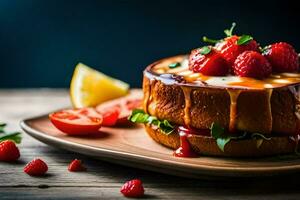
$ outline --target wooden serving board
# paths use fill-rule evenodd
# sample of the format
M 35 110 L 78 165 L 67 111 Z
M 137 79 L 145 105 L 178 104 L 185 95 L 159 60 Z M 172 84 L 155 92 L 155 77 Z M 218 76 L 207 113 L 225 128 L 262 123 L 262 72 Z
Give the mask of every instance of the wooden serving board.
M 104 132 L 100 135 L 91 137 L 79 137 L 67 136 L 55 128 L 49 120 L 47 115 L 24 120 L 20 123 L 21 127 L 26 133 L 40 141 L 52 146 L 87 155 L 99 159 L 123 165 L 155 171 L 174 175 L 197 178 L 212 177 L 244 177 L 267 176 L 298 172 L 300 171 L 300 158 L 295 156 L 272 157 L 268 158 L 252 159 L 236 159 L 200 156 L 199 158 L 179 158 L 172 155 L 173 151 L 156 143 L 149 137 L 142 126 L 138 126 L 127 128 L 100 128 Z

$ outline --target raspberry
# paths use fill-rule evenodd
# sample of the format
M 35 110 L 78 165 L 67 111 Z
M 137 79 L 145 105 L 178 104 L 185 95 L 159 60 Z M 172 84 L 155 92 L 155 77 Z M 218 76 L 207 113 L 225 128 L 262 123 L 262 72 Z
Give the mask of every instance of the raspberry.
M 68 169 L 70 172 L 86 171 L 86 169 L 83 165 L 81 160 L 75 159 L 69 164 Z
M 192 50 L 192 51 L 189 58 L 189 66 L 191 71 L 202 73 L 203 75 L 212 76 L 225 76 L 229 71 L 229 67 L 227 63 L 217 51 L 212 48 L 210 48 L 210 52 L 206 54 L 202 54 L 203 48 L 199 49 Z
M 238 45 L 237 42 L 238 41 L 240 37 L 235 35 L 230 37 L 225 38 L 222 42 L 216 44 L 216 48 L 220 53 L 225 60 L 232 66 L 233 65 L 235 60 L 239 55 L 245 51 L 259 51 L 259 47 L 258 43 L 254 40 L 252 40 L 249 42 L 244 44 Z
M 141 180 L 137 179 L 132 180 L 128 181 L 122 186 L 122 187 L 120 191 L 124 196 L 129 197 L 134 197 L 134 198 L 138 197 L 142 197 L 144 194 L 144 189 Z
M 280 43 L 276 43 L 269 46 L 264 50 L 263 54 L 268 60 L 271 64 L 273 68 L 274 72 L 293 72 L 298 71 L 299 67 L 299 59 L 297 54 L 295 50 L 290 44 L 283 42 L 278 42 Z
M 15 161 L 20 157 L 20 153 L 18 148 L 14 142 L 9 140 L 6 140 L 0 143 L 0 161 L 4 161 L 9 162 Z
M 272 68 L 270 64 L 266 58 L 257 52 L 253 51 L 246 51 L 244 52 L 238 56 L 234 63 L 233 69 L 235 74 L 242 77 L 250 77 L 260 79 L 267 77 L 272 73 Z
M 31 176 L 41 176 L 45 174 L 48 170 L 48 167 L 46 163 L 40 159 L 35 159 L 33 160 L 27 164 L 24 168 L 24 172 Z

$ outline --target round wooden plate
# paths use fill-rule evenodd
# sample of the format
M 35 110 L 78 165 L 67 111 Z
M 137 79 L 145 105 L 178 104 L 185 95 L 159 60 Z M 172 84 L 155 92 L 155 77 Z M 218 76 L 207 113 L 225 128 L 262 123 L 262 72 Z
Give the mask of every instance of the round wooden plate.
M 200 156 L 199 158 L 180 158 L 172 156 L 172 150 L 164 147 L 156 143 L 147 135 L 142 126 L 137 126 L 129 128 L 102 128 L 102 134 L 98 136 L 88 137 L 73 137 L 65 135 L 54 127 L 49 120 L 47 115 L 23 120 L 20 125 L 24 131 L 36 139 L 49 145 L 91 156 L 95 158 L 128 166 L 150 170 L 174 175 L 197 178 L 201 178 L 209 176 L 220 177 L 251 177 L 276 175 L 296 172 L 300 172 L 300 158 L 295 156 L 285 156 L 254 159 L 236 159 Z

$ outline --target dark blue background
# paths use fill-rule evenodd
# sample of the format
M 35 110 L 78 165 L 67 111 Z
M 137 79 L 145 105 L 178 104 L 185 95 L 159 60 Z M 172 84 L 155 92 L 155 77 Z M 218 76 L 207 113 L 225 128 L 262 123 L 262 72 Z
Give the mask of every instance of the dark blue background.
M 286 41 L 292 43 L 298 51 L 300 50 L 299 9 L 297 2 L 281 1 L 199 1 L 150 1 L 146 3 L 142 1 L 90 1 L 20 0 L 1 0 L 0 5 L 0 45 L 1 73 L 0 88 L 23 87 L 68 87 L 75 64 L 80 61 L 110 75 L 128 82 L 135 87 L 141 85 L 142 71 L 145 66 L 159 58 L 187 52 L 191 49 L 203 45 L 200 38 L 205 35 L 215 38 L 223 37 L 223 29 L 229 26 L 233 20 L 238 23 L 237 32 L 251 34 L 263 45 L 276 41 Z

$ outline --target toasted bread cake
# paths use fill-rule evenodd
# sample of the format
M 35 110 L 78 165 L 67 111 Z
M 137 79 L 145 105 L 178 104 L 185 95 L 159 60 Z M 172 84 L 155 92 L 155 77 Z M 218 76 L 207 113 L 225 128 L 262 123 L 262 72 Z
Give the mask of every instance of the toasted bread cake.
M 268 78 L 263 80 L 235 76 L 219 77 L 214 77 L 204 76 L 199 73 L 195 73 L 189 70 L 186 55 L 164 59 L 154 63 L 147 67 L 144 72 L 143 84 L 144 100 L 143 106 L 145 111 L 149 114 L 155 116 L 159 119 L 165 119 L 174 124 L 199 129 L 209 129 L 212 123 L 217 123 L 232 133 L 237 132 L 256 132 L 268 136 L 274 136 L 278 137 L 287 136 L 283 139 L 275 139 L 282 142 L 278 143 L 276 150 L 270 152 L 271 146 L 263 154 L 260 149 L 259 153 L 249 150 L 248 155 L 267 155 L 291 152 L 294 148 L 296 142 L 288 141 L 288 136 L 294 136 L 298 134 L 299 126 L 299 106 L 298 90 L 300 83 L 300 74 L 296 73 L 287 73 L 275 74 Z M 179 144 L 179 136 L 166 136 L 147 125 L 146 130 L 153 139 L 160 143 L 172 148 L 177 148 Z M 210 155 L 221 155 L 244 156 L 235 152 L 233 147 L 232 153 L 225 153 L 218 150 L 209 149 L 206 151 L 203 147 L 203 142 L 208 141 L 202 139 L 202 144 L 196 145 L 199 139 L 189 139 L 194 149 L 201 149 L 202 153 Z M 181 66 L 174 68 L 167 67 L 174 62 L 179 62 Z M 248 145 L 247 141 L 244 141 L 243 145 Z

